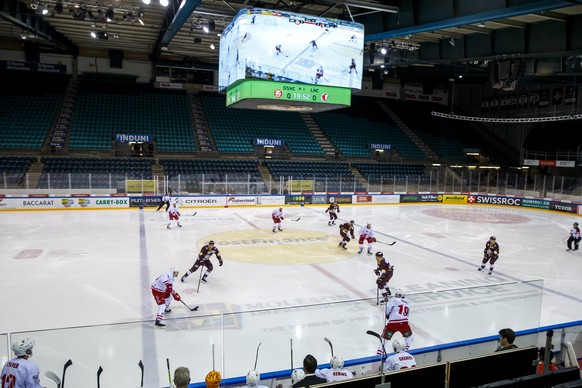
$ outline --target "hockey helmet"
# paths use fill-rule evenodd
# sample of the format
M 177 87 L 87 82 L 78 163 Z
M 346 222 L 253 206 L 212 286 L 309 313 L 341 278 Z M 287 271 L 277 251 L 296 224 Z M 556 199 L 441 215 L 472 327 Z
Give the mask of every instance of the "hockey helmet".
M 334 369 L 342 369 L 344 365 L 344 361 L 342 357 L 335 355 L 337 356 L 333 356 L 330 360 L 330 364 L 333 370 Z
M 174 276 L 174 277 L 178 276 L 179 271 L 177 267 L 176 266 L 172 266 L 170 269 L 170 271 Z
M 26 356 L 31 357 L 32 355 L 32 350 L 34 346 L 34 341 L 29 339 L 30 338 L 24 338 L 24 339 L 14 342 L 12 346 L 12 349 L 15 355 L 18 357 Z M 30 350 L 30 353 L 27 352 Z
M 294 384 L 299 381 L 303 380 L 305 377 L 305 372 L 301 369 L 296 369 L 292 371 L 291 378 L 293 384 Z
M 577 227 L 579 225 L 578 222 L 574 222 L 573 225 Z
M 406 296 L 406 291 L 404 289 L 400 288 L 399 288 L 395 290 L 395 297 L 405 298 Z
M 252 370 L 248 372 L 246 376 L 246 382 L 247 386 L 257 386 L 260 380 L 260 375 L 256 370 Z
M 349 224 L 350 223 L 352 225 L 356 222 L 354 220 L 350 220 Z
M 406 350 L 407 346 L 407 345 L 404 339 L 402 338 L 396 338 L 392 343 L 393 348 L 396 353 L 404 352 Z
M 213 245 L 216 243 L 212 240 L 211 239 L 208 243 L 208 245 Z
M 371 227 L 371 223 L 369 222 L 367 222 L 366 225 L 366 227 L 370 228 Z
M 490 239 L 491 240 L 495 241 L 496 239 L 496 237 L 495 236 L 491 236 Z
M 383 252 L 377 251 L 379 252 L 376 252 L 375 256 L 377 261 L 380 262 L 384 257 Z

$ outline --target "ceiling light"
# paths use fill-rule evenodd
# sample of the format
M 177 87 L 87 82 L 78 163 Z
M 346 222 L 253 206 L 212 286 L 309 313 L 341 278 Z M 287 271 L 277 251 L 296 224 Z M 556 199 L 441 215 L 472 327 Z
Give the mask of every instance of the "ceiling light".
M 47 15 L 49 13 L 48 6 L 49 5 L 45 5 L 42 10 L 42 14 L 45 15 Z
M 142 0 L 143 3 L 147 5 L 149 5 L 151 1 L 149 0 Z
M 452 36 L 449 41 L 449 42 L 451 46 L 455 46 L 456 43 L 454 38 Z
M 215 45 L 214 44 L 210 44 L 210 47 L 213 51 L 215 49 Z
M 387 49 L 384 47 L 383 46 L 380 50 L 381 54 L 385 55 L 387 53 Z
M 90 34 L 92 38 L 97 38 L 97 34 L 93 31 L 92 30 Z
M 482 27 L 480 28 L 486 27 L 484 23 L 483 22 L 479 22 L 481 23 L 478 23 L 478 27 Z
M 205 33 L 209 33 L 209 29 L 208 26 L 204 25 L 202 28 Z
M 167 7 L 169 5 L 169 1 L 167 0 L 160 0 L 160 5 L 165 6 L 163 7 Z
M 138 19 L 139 23 L 143 26 L 144 24 L 143 20 L 141 19 L 142 18 Z

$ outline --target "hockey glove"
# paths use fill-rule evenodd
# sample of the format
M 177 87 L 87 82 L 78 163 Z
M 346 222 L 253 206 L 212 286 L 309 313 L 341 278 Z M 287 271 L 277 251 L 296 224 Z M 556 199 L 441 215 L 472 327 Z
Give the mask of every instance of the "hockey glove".
M 377 285 L 378 283 L 378 285 L 382 283 L 383 279 L 383 277 L 381 276 L 377 278 L 376 283 Z
M 377 242 L 376 238 L 371 238 L 372 243 L 373 242 Z
M 174 299 L 174 300 L 178 301 L 182 300 L 181 299 L 180 295 L 176 292 L 174 291 L 172 294 L 172 295 Z
M 380 270 L 379 269 L 375 269 L 374 272 L 376 276 L 379 276 L 380 274 Z
M 177 212 L 177 216 L 180 216 L 180 214 L 181 213 Z

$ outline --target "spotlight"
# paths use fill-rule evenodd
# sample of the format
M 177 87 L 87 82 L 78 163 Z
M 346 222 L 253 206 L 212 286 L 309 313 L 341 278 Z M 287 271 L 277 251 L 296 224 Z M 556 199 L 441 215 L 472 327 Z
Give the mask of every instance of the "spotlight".
M 47 15 L 49 12 L 48 5 L 45 5 L 42 10 L 42 14 L 45 15 Z
M 147 5 L 149 5 L 151 1 L 152 0 L 142 0 L 143 3 Z
M 214 44 L 210 44 L 210 47 L 213 51 L 215 49 L 215 45 Z
M 91 36 L 91 37 L 95 39 L 97 38 L 97 34 L 93 31 L 92 30 L 90 34 Z
M 382 47 L 380 50 L 381 54 L 385 55 L 387 52 L 387 51 L 386 47 Z
M 169 1 L 167 0 L 160 0 L 160 5 L 165 6 L 163 7 L 167 7 L 169 5 Z
M 205 33 L 209 33 L 209 29 L 207 25 L 204 25 L 202 28 Z

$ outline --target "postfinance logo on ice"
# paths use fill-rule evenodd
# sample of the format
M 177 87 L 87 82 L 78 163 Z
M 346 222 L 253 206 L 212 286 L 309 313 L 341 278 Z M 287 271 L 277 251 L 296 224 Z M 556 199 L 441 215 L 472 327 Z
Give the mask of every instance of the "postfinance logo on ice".
M 316 231 L 286 229 L 282 232 L 274 233 L 270 230 L 254 229 L 219 233 L 207 236 L 198 243 L 200 247 L 210 240 L 214 240 L 224 259 L 237 261 L 264 264 L 310 264 L 331 262 L 350 258 L 357 254 L 357 242 L 352 242 L 351 250 L 338 249 L 339 235 Z

